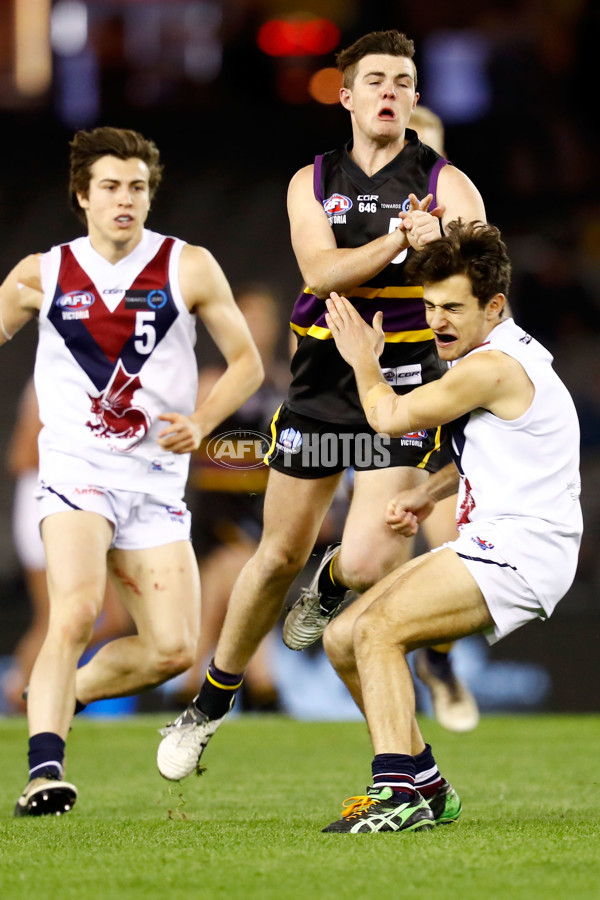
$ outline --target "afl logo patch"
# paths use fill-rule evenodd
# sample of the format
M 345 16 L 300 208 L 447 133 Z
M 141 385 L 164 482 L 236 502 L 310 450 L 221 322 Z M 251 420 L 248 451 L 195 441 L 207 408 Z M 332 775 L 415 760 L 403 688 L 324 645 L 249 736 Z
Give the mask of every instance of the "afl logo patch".
M 73 310 L 86 309 L 92 305 L 95 301 L 94 295 L 90 292 L 86 291 L 73 291 L 59 297 L 56 302 L 59 307 Z
M 330 216 L 337 215 L 345 213 L 352 208 L 352 201 L 347 197 L 338 193 L 333 193 L 328 199 L 323 201 L 323 207 L 327 215 Z

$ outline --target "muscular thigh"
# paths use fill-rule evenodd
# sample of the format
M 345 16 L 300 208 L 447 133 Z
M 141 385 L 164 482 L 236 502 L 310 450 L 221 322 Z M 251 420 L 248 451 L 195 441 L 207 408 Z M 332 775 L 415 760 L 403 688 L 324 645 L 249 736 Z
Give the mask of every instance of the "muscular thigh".
M 340 564 L 344 575 L 352 573 L 354 578 L 368 586 L 378 581 L 395 567 L 407 561 L 411 554 L 413 542 L 392 530 L 386 522 L 385 516 L 388 502 L 400 491 L 416 486 L 428 477 L 427 473 L 420 469 L 404 467 L 392 467 L 355 472 L 353 494 L 343 534 Z
M 159 634 L 176 629 L 196 633 L 199 628 L 200 604 L 200 586 L 198 568 L 190 541 L 184 540 L 146 549 L 127 550 L 113 549 L 109 552 L 109 571 L 123 603 L 135 621 L 139 633 Z
M 263 550 L 268 547 L 292 557 L 307 558 L 315 543 L 321 525 L 333 498 L 341 478 L 341 473 L 317 479 L 297 478 L 272 470 L 269 475 L 269 480 L 265 497 L 263 533 L 261 544 Z
M 438 552 L 425 554 L 394 573 L 363 597 L 362 616 L 366 618 L 369 627 L 386 642 L 392 637 L 408 651 L 440 641 L 450 641 L 492 627 L 493 621 L 477 582 L 455 552 L 448 548 Z
M 333 640 L 340 645 L 352 648 L 354 626 L 357 619 L 381 596 L 398 581 L 400 571 L 406 573 L 412 568 L 422 563 L 425 557 L 421 556 L 410 560 L 401 567 L 394 568 L 391 572 L 363 593 L 359 595 L 327 626 L 326 633 L 327 638 Z
M 81 598 L 89 598 L 101 608 L 106 581 L 106 555 L 112 539 L 113 524 L 97 513 L 80 510 L 73 510 L 54 513 L 45 517 L 42 523 L 42 533 L 47 563 L 47 576 L 51 605 L 79 602 Z

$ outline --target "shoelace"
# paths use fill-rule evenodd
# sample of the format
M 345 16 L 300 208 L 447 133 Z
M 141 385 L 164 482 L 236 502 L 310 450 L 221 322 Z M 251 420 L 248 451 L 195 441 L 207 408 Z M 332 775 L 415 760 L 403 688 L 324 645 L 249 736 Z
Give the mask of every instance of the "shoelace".
M 375 798 L 373 798 L 366 795 L 359 795 L 347 799 L 343 801 L 342 818 L 350 818 L 357 817 L 368 809 L 373 805 L 379 801 Z

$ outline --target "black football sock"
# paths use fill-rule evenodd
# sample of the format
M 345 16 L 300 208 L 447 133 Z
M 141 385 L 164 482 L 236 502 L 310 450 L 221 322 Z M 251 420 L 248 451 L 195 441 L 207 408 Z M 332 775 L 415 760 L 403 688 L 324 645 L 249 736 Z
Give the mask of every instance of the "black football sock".
M 425 799 L 429 799 L 434 795 L 444 782 L 433 756 L 431 746 L 427 743 L 424 750 L 414 758 L 416 770 L 415 783 L 415 787 Z
M 30 780 L 41 777 L 46 777 L 58 779 L 62 777 L 65 746 L 64 740 L 57 734 L 49 732 L 44 732 L 32 736 L 29 740 L 29 776 Z
M 243 682 L 243 674 L 231 674 L 218 669 L 212 660 L 208 668 L 205 680 L 198 695 L 194 701 L 194 705 L 210 719 L 218 719 L 225 715 L 231 707 L 232 699 Z
M 330 610 L 340 603 L 348 589 L 347 587 L 336 580 L 333 574 L 333 568 L 337 553 L 323 569 L 319 575 L 318 584 L 318 590 L 320 594 L 320 604 L 326 610 Z
M 416 770 L 415 761 L 412 756 L 404 754 L 379 754 L 374 757 L 372 764 L 373 786 L 377 788 L 391 787 L 394 792 L 394 798 L 401 802 L 408 802 L 415 797 L 415 774 Z
M 452 666 L 449 653 L 436 650 L 432 647 L 427 647 L 426 650 L 427 659 L 435 675 L 444 680 L 454 677 L 453 676 Z

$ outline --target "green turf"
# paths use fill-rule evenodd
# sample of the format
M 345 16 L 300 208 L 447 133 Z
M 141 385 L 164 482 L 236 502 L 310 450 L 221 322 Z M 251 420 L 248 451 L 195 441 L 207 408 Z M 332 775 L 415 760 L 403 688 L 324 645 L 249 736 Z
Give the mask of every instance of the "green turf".
M 365 726 L 358 723 L 305 723 L 278 717 L 243 716 L 227 722 L 205 753 L 206 775 L 171 786 L 157 775 L 154 759 L 162 717 L 141 716 L 117 721 L 76 720 L 68 741 L 68 777 L 78 785 L 79 797 L 75 810 L 63 818 L 11 819 L 14 803 L 25 782 L 26 723 L 22 720 L 0 720 L 3 784 L 0 812 L 0 897 L 4 900 L 29 900 L 33 897 L 81 900 L 160 900 L 218 900 L 335 900 L 346 897 L 418 900 L 597 900 L 600 896 L 600 792 L 598 768 L 600 716 L 488 717 L 468 735 L 450 735 L 428 719 L 422 724 L 442 769 L 462 795 L 464 811 L 460 822 L 420 834 L 326 835 L 319 830 L 339 816 L 342 799 L 363 792 L 369 780 L 371 754 Z

